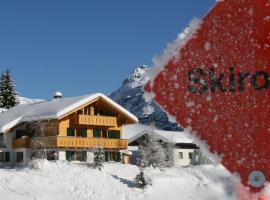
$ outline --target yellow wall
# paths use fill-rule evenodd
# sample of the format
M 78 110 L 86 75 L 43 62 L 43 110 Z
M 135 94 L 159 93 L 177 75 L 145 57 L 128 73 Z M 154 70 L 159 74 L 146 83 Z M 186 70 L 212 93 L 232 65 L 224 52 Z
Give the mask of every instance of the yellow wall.
M 120 136 L 122 139 L 122 125 L 128 123 L 134 124 L 132 123 L 135 123 L 126 116 L 120 113 L 112 106 L 101 99 L 96 100 L 98 101 L 91 102 L 71 112 L 63 118 L 59 120 L 58 134 L 61 136 L 66 136 L 67 134 L 67 128 L 71 127 L 75 129 L 75 135 L 76 133 L 76 129 L 81 128 L 87 128 L 87 137 L 93 137 L 93 130 L 94 128 L 98 128 L 102 130 L 115 130 L 120 131 Z M 114 127 L 110 127 L 100 126 L 100 127 L 92 125 L 79 124 L 77 116 L 81 114 L 84 115 L 91 115 L 104 116 L 104 112 L 108 114 L 108 117 L 115 117 L 117 118 L 117 122 L 115 126 Z
M 66 136 L 67 134 L 67 128 L 71 127 L 70 126 L 70 119 L 68 118 L 63 118 L 65 119 L 61 119 L 59 122 L 59 130 L 58 134 L 61 136 Z
M 93 129 L 87 129 L 87 137 L 93 137 Z

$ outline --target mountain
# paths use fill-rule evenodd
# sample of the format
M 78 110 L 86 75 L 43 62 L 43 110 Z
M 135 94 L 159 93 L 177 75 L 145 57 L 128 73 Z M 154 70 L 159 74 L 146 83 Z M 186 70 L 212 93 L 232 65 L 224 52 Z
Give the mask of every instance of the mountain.
M 45 101 L 44 100 L 40 99 L 33 99 L 24 97 L 18 96 L 19 104 L 27 104 L 36 103 L 41 101 Z
M 143 86 L 147 83 L 148 79 L 146 75 L 152 68 L 144 65 L 141 65 L 134 70 L 123 82 L 120 88 L 108 95 L 109 97 L 128 110 L 138 117 L 140 123 L 145 124 L 152 124 L 158 128 L 165 130 L 176 131 L 183 130 L 175 123 L 171 123 L 168 118 L 167 114 L 154 102 L 146 102 L 143 96 L 144 92 L 143 91 Z
M 144 93 L 143 90 L 144 85 L 147 83 L 148 79 L 146 75 L 152 68 L 144 65 L 141 65 L 134 70 L 123 82 L 120 88 L 108 95 L 109 97 L 134 114 L 138 117 L 140 123 L 149 125 L 151 124 L 162 130 L 178 131 L 182 129 L 175 123 L 170 122 L 166 113 L 154 102 L 146 102 L 143 96 Z M 44 100 L 38 99 L 32 99 L 18 96 L 20 104 L 26 104 L 39 102 Z M 6 110 L 4 109 L 0 109 L 0 113 Z
M 17 97 L 19 101 L 19 104 L 27 104 L 36 103 L 41 101 L 45 101 L 41 99 L 34 99 L 18 96 Z M 0 113 L 2 113 L 6 111 L 8 109 L 3 108 L 0 108 Z

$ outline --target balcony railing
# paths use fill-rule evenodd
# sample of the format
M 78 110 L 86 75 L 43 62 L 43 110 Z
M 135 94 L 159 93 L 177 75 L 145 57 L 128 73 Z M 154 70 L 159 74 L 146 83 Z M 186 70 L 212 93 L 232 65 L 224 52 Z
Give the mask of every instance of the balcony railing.
M 83 138 L 77 137 L 55 136 L 51 136 L 51 137 L 29 138 L 24 138 L 14 139 L 13 142 L 13 148 L 87 148 L 91 149 L 95 148 L 112 149 L 127 149 L 128 145 L 128 141 L 124 139 L 117 139 L 95 138 Z
M 79 115 L 77 121 L 79 125 L 85 125 L 102 126 L 113 127 L 117 126 L 117 118 L 115 117 L 105 116 L 87 115 Z

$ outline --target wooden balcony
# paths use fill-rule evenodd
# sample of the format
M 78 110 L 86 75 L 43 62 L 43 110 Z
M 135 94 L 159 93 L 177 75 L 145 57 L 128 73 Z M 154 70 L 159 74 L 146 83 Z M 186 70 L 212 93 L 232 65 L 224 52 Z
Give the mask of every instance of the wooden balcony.
M 117 118 L 115 117 L 105 116 L 87 115 L 79 115 L 77 121 L 79 125 L 87 125 L 100 126 L 113 127 L 117 126 Z
M 30 138 L 20 138 L 18 139 L 14 139 L 12 142 L 13 149 L 14 148 L 30 148 L 31 146 L 31 142 Z
M 117 139 L 95 138 L 85 138 L 75 137 L 55 136 L 50 136 L 52 137 L 34 138 L 22 138 L 13 140 L 13 148 L 83 148 L 88 149 L 86 148 L 92 149 L 96 148 L 111 149 L 127 149 L 128 145 L 128 140 L 122 139 Z

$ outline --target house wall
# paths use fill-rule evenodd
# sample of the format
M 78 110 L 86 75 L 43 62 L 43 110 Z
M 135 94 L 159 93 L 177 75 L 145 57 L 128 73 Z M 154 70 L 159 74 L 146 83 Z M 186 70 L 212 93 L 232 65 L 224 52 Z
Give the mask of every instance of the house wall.
M 66 160 L 66 151 L 60 150 L 58 152 L 58 158 L 56 159 L 61 160 L 63 160 L 61 161 Z
M 87 162 L 90 163 L 94 163 L 94 153 L 89 151 L 87 153 Z
M 136 165 L 137 164 L 138 150 L 138 146 L 128 146 L 128 150 L 131 151 L 132 155 L 131 153 L 131 160 L 130 164 L 132 164 Z
M 4 137 L 3 142 L 6 146 L 5 148 L 0 148 L 0 152 L 10 152 L 10 161 L 7 163 L 3 163 L 3 165 L 10 165 L 14 164 L 19 165 L 24 165 L 31 156 L 34 150 L 30 148 L 29 144 L 25 143 L 19 143 L 20 145 L 15 149 L 13 149 L 12 143 L 14 139 L 16 139 L 16 130 L 25 130 L 21 136 L 34 137 L 62 136 L 67 136 L 67 132 L 68 128 L 74 128 L 75 135 L 70 137 L 76 137 L 79 129 L 83 128 L 87 128 L 87 137 L 92 138 L 93 136 L 93 129 L 95 128 L 100 130 L 109 131 L 120 131 L 120 138 L 122 138 L 122 125 L 128 123 L 135 123 L 124 114 L 119 113 L 114 107 L 103 101 L 100 99 L 94 102 L 90 102 L 87 104 L 72 111 L 61 118 L 57 120 L 57 119 L 39 121 L 35 121 L 21 124 L 15 127 L 7 133 L 4 133 Z M 86 125 L 79 124 L 76 116 L 81 114 L 86 115 L 108 116 L 111 117 L 116 117 L 117 121 L 116 125 L 113 127 L 108 126 Z M 83 148 L 76 148 L 76 150 L 72 148 L 51 149 L 47 148 L 46 151 L 56 151 L 56 159 L 61 160 L 66 160 L 66 151 L 87 151 L 87 162 L 93 162 L 94 158 L 93 149 L 87 149 Z M 17 158 L 16 153 L 19 152 L 23 152 L 23 163 L 16 163 Z M 119 146 L 120 147 L 110 151 L 112 155 L 114 152 L 118 152 L 123 147 Z M 26 148 L 21 148 L 21 145 Z M 16 140 L 18 141 L 24 141 L 22 140 Z
M 133 122 L 128 120 L 125 116 L 121 115 L 112 107 L 101 100 L 98 100 L 100 101 L 90 103 L 75 110 L 66 115 L 58 121 L 58 135 L 61 136 L 67 136 L 67 129 L 69 128 L 73 128 L 76 136 L 78 129 L 83 128 L 87 129 L 87 137 L 93 137 L 93 129 L 95 128 L 104 131 L 119 131 L 120 133 L 120 138 L 122 138 L 122 125 L 126 123 L 135 123 Z M 86 125 L 82 125 L 78 124 L 78 116 L 80 115 L 101 116 L 115 117 L 117 118 L 117 122 L 115 126 L 111 127 L 112 126 L 102 126 Z
M 13 155 L 14 160 L 13 164 L 15 164 L 17 166 L 24 166 L 26 165 L 28 160 L 30 160 L 32 152 L 32 150 L 30 149 L 25 148 L 21 148 L 19 149 L 15 149 L 14 152 L 14 157 Z M 16 162 L 17 154 L 17 152 L 23 152 L 23 161 L 21 162 Z
M 7 134 L 3 134 L 3 145 L 4 145 L 1 149 L 0 147 L 0 152 L 9 152 L 10 156 L 9 154 L 10 159 L 9 162 L 1 162 L 0 165 L 2 167 L 6 166 L 13 165 L 15 161 L 15 151 L 12 147 L 12 141 L 14 137 L 14 132 L 11 132 Z
M 58 135 L 61 136 L 66 136 L 67 134 L 67 128 L 71 127 L 70 126 L 70 120 L 67 116 L 66 118 L 61 119 L 58 124 Z
M 189 158 L 189 153 L 190 153 L 194 154 L 192 153 L 196 150 L 194 149 L 180 149 L 175 148 L 172 152 L 173 152 L 173 165 L 176 166 L 185 166 L 192 165 L 192 159 Z M 137 163 L 138 150 L 138 146 L 129 146 L 128 149 L 129 150 L 132 152 L 131 160 L 131 164 L 132 164 L 136 165 Z M 181 152 L 183 156 L 181 159 L 179 156 L 180 151 Z
M 187 166 L 192 164 L 192 159 L 189 158 L 189 153 L 193 154 L 194 150 L 195 149 L 173 149 L 173 162 L 174 166 Z M 183 157 L 181 159 L 179 155 L 181 152 Z

